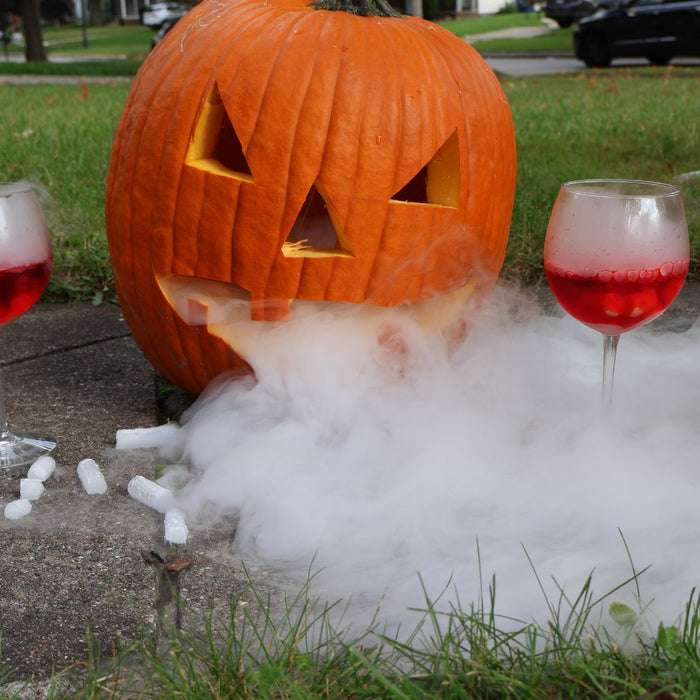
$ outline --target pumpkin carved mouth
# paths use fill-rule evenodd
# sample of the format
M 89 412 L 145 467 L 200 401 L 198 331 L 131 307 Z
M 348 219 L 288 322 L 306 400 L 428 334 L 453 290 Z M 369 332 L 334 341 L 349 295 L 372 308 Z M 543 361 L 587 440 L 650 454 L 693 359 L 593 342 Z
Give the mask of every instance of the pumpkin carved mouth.
M 243 359 L 250 362 L 249 345 L 265 327 L 270 328 L 276 325 L 255 320 L 258 316 L 254 307 L 260 303 L 251 299 L 251 295 L 238 285 L 182 275 L 169 274 L 157 278 L 159 287 L 171 307 L 186 324 L 193 326 L 206 326 L 208 332 L 222 339 Z M 477 282 L 475 278 L 466 285 L 454 292 L 421 301 L 390 308 L 361 306 L 358 313 L 365 313 L 377 320 L 404 313 L 417 323 L 426 335 L 445 334 L 450 348 L 454 336 L 465 332 L 461 320 Z M 336 302 L 326 302 L 294 300 L 292 309 L 299 309 L 309 305 L 358 309 L 358 305 Z M 266 311 L 277 306 L 287 311 L 290 307 L 290 300 L 265 300 Z

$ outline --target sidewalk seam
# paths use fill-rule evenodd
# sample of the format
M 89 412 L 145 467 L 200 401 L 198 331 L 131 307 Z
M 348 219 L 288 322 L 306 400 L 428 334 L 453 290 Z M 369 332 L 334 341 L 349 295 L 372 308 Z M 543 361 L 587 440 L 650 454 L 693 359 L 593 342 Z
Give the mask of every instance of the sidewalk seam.
M 131 337 L 131 332 L 127 331 L 121 334 L 106 337 L 76 345 L 50 349 L 44 352 L 14 360 L 0 361 L 0 368 L 20 365 L 24 363 L 47 357 L 54 355 L 61 354 L 90 347 L 104 343 L 125 338 Z

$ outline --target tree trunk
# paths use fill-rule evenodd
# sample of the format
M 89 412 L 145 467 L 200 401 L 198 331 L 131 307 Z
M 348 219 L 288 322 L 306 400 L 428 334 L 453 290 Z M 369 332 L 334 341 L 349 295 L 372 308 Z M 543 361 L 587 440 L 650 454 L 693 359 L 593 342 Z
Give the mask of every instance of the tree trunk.
M 101 26 L 103 20 L 102 9 L 102 5 L 101 0 L 89 0 L 89 5 L 90 11 L 89 18 L 89 22 L 91 26 Z
M 22 0 L 21 3 L 24 35 L 25 39 L 25 57 L 28 62 L 47 62 L 47 56 L 43 44 L 39 4 L 39 0 Z
M 422 0 L 407 0 L 406 5 L 406 10 L 407 14 L 417 17 L 422 18 L 423 16 L 423 5 Z

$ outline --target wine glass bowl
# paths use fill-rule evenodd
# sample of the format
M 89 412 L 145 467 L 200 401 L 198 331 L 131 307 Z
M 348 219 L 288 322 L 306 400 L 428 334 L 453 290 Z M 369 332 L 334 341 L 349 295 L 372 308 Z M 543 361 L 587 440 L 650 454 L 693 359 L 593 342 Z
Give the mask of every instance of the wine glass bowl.
M 20 183 L 0 183 L 0 325 L 7 323 L 25 312 L 38 301 L 48 282 L 52 266 L 52 257 L 48 230 L 41 211 L 31 188 Z
M 661 314 L 675 299 L 687 276 L 689 261 L 689 246 L 684 206 L 679 190 L 674 185 L 634 180 L 583 180 L 564 183 L 560 189 L 549 221 L 544 248 L 544 268 L 551 290 L 558 302 L 571 315 L 604 335 L 604 352 L 603 395 L 608 404 L 612 398 L 612 381 L 617 344 L 620 334 L 647 323 Z
M 38 301 L 48 282 L 52 265 L 52 257 L 49 233 L 43 214 L 31 186 L 26 183 L 0 183 L 0 327 L 24 313 Z M 20 437 L 11 433 L 8 427 L 3 394 L 0 387 L 0 469 L 27 465 L 56 448 L 54 441 Z

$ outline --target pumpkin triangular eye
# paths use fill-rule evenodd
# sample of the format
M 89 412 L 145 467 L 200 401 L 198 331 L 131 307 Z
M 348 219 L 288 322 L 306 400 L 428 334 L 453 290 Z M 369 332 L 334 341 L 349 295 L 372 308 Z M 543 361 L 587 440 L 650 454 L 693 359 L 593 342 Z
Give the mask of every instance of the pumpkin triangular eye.
M 283 254 L 287 257 L 353 257 L 335 212 L 328 200 L 321 185 L 317 182 L 309 191 L 293 226 L 282 248 Z
M 423 205 L 440 206 L 455 208 L 459 207 L 460 191 L 460 168 L 458 139 L 456 131 L 450 136 L 426 165 L 421 168 L 411 180 L 398 190 L 390 201 L 394 202 Z
M 215 82 L 204 104 L 191 141 L 186 158 L 186 163 L 191 166 L 236 179 L 248 181 L 253 181 L 252 175 L 240 142 L 224 106 L 216 83 Z

